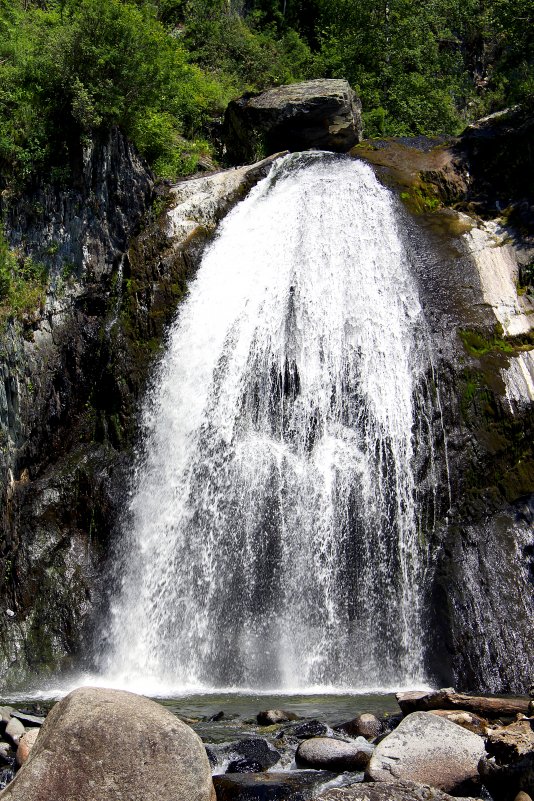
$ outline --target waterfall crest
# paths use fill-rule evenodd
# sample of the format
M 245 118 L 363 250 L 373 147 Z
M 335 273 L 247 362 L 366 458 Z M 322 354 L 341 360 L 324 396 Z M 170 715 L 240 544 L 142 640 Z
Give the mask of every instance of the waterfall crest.
M 131 685 L 140 679 L 178 688 L 227 687 L 292 689 L 331 686 L 358 689 L 415 683 L 424 680 L 422 600 L 426 554 L 423 534 L 428 524 L 418 474 L 420 463 L 432 475 L 432 393 L 428 385 L 430 358 L 422 309 L 396 222 L 395 201 L 364 163 L 327 154 L 307 153 L 287 156 L 277 162 L 269 174 L 224 220 L 180 309 L 145 409 L 145 440 L 134 478 L 130 504 L 131 530 L 124 533 L 122 585 L 113 602 L 110 630 L 101 670 Z

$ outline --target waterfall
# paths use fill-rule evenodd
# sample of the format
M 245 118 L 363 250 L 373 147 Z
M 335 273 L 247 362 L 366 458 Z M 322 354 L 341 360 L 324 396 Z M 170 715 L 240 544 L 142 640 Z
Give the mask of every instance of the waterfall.
M 366 164 L 329 154 L 305 153 L 285 156 L 222 223 L 181 306 L 145 407 L 143 447 L 135 473 L 122 545 L 122 581 L 114 599 L 102 670 L 130 685 L 145 681 L 178 688 L 225 687 L 293 689 L 325 686 L 356 689 L 416 683 L 424 680 L 424 626 L 422 602 L 426 558 L 425 529 L 432 525 L 425 497 L 435 483 L 431 428 L 435 415 L 430 384 L 431 362 L 422 308 L 398 227 L 395 200 Z

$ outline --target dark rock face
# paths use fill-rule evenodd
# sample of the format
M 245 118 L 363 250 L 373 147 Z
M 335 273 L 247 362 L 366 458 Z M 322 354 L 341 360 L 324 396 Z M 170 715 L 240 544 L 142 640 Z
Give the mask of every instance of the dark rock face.
M 462 135 L 455 150 L 460 159 L 467 163 L 469 171 L 469 200 L 477 204 L 482 212 L 494 213 L 506 208 L 512 203 L 521 203 L 516 210 L 516 220 L 530 226 L 534 223 L 534 154 L 532 148 L 534 133 L 534 108 L 515 107 L 479 120 L 468 127 Z
M 139 402 L 165 333 L 216 223 L 269 168 L 269 163 L 201 180 L 215 182 L 213 191 L 208 184 L 202 225 L 192 222 L 181 237 L 169 230 L 167 207 L 195 190 L 194 180 L 183 189 L 154 191 L 151 173 L 117 130 L 81 156 L 72 189 L 38 188 L 4 207 L 9 238 L 19 250 L 50 266 L 50 288 L 45 307 L 30 320 L 9 322 L 0 340 L 0 559 L 0 671 L 3 681 L 23 681 L 28 673 L 68 667 L 78 652 L 90 653 L 93 634 L 87 625 L 96 604 L 105 603 L 104 585 L 112 580 L 103 570 L 124 505 L 134 445 L 138 434 Z
M 19 198 L 4 201 L 2 208 L 10 241 L 19 251 L 49 266 L 50 286 L 45 308 L 30 320 L 8 322 L 0 340 L 0 433 L 4 444 L 0 458 L 0 493 L 2 502 L 0 595 L 3 610 L 0 619 L 0 671 L 5 675 L 15 661 L 18 679 L 28 670 L 51 667 L 77 647 L 119 500 L 114 494 L 118 450 L 126 446 L 126 408 L 140 384 L 114 373 L 115 332 L 113 322 L 122 286 L 118 279 L 127 247 L 151 201 L 153 183 L 149 170 L 117 129 L 80 156 L 71 188 L 38 187 Z
M 256 97 L 245 96 L 229 104 L 225 117 L 225 140 L 228 160 L 232 163 L 248 163 L 269 154 L 284 150 L 297 151 L 311 148 L 345 152 L 355 145 L 361 138 L 361 103 L 346 81 L 321 79 L 271 89 Z

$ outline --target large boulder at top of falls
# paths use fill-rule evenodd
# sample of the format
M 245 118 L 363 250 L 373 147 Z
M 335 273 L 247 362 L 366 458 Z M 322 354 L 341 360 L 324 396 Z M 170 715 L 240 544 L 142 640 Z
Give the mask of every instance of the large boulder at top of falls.
M 298 151 L 312 148 L 344 153 L 359 142 L 362 134 L 361 113 L 361 103 L 346 80 L 321 79 L 276 87 L 257 96 L 246 95 L 230 103 L 225 114 L 224 135 L 228 160 L 235 164 L 249 163 L 270 154 L 283 150 Z
M 2 801 L 121 801 L 214 801 L 215 795 L 209 763 L 203 744 L 195 732 L 162 706 L 145 698 L 123 691 L 81 687 L 53 707 L 44 724 L 27 760 L 12 783 L 0 795 Z
M 485 754 L 484 739 L 447 720 L 425 712 L 415 712 L 404 718 L 396 729 L 378 744 L 368 765 L 365 777 L 372 781 L 393 782 L 405 780 L 428 784 L 449 793 L 458 794 L 470 792 L 479 786 L 478 763 Z

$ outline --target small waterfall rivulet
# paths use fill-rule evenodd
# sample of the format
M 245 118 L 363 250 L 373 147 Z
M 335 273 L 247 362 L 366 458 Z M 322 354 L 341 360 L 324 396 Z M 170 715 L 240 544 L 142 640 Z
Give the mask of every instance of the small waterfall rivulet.
M 114 599 L 102 671 L 127 685 L 148 684 L 179 688 L 233 687 L 290 689 L 333 686 L 353 689 L 413 684 L 424 680 L 422 600 L 426 558 L 425 533 L 432 525 L 430 497 L 436 485 L 431 428 L 436 415 L 430 386 L 431 360 L 423 315 L 410 265 L 398 231 L 394 199 L 364 163 L 327 154 L 309 153 L 285 156 L 223 222 L 180 309 L 145 409 L 145 441 L 133 482 L 128 525 L 122 545 L 122 585 Z

